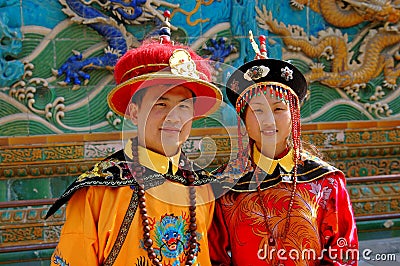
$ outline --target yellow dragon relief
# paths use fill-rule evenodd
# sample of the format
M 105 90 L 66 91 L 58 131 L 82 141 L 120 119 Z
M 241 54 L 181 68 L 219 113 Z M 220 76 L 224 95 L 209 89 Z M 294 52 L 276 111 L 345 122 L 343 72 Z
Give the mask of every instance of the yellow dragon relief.
M 311 72 L 304 74 L 309 82 L 319 82 L 329 87 L 346 89 L 363 87 L 367 82 L 376 77 L 383 71 L 384 77 L 384 81 L 383 85 L 392 89 L 396 88 L 396 80 L 400 73 L 400 65 L 395 66 L 395 60 L 400 60 L 400 36 L 398 26 L 392 26 L 390 30 L 386 27 L 375 29 L 366 27 L 353 41 L 349 42 L 347 34 L 343 34 L 340 30 L 329 28 L 325 31 L 321 31 L 317 37 L 312 36 L 308 37 L 304 29 L 298 26 L 288 26 L 273 19 L 272 15 L 263 5 L 263 11 L 256 7 L 258 25 L 262 28 L 270 31 L 275 34 L 283 37 L 282 40 L 287 48 L 295 52 L 300 52 L 310 61 L 311 67 Z M 330 72 L 324 71 L 324 65 L 313 63 L 312 59 L 324 57 L 331 61 L 331 65 Z M 357 58 L 360 63 L 353 63 L 351 49 L 361 41 L 363 42 L 359 49 L 361 57 Z
M 290 5 L 301 10 L 307 5 L 315 12 L 320 13 L 328 23 L 336 27 L 352 27 L 357 25 L 366 21 L 377 22 L 384 22 L 385 24 L 392 23 L 398 23 L 400 20 L 400 0 L 325 0 L 291 0 Z

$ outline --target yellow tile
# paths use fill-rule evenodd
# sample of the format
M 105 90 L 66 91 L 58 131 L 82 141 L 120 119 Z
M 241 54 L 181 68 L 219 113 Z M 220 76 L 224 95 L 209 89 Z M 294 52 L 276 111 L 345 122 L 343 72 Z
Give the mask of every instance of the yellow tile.
M 107 132 L 103 133 L 95 133 L 85 134 L 84 137 L 84 141 L 103 141 L 116 140 L 120 140 L 122 135 L 121 132 Z
M 83 134 L 59 134 L 57 135 L 51 135 L 47 136 L 47 142 L 50 143 L 59 143 L 76 142 L 82 142 L 84 141 L 84 137 Z
M 377 126 L 377 122 L 375 121 L 351 121 L 353 122 L 348 122 L 348 128 L 351 129 L 367 129 L 376 128 Z
M 3 137 L 1 138 L 0 139 L 0 146 L 8 146 L 9 145 L 8 138 L 9 137 Z
M 378 121 L 377 123 L 377 127 L 381 128 L 384 127 L 400 127 L 400 120 L 387 120 L 389 121 L 381 120 L 383 121 Z
M 301 129 L 304 131 L 316 130 L 318 129 L 318 125 L 315 123 L 310 123 L 308 124 L 303 124 L 301 125 Z
M 344 129 L 348 128 L 348 126 L 346 122 L 331 122 L 329 123 L 320 123 L 317 125 L 319 130 L 336 129 Z
M 9 140 L 9 144 L 10 146 L 15 145 L 23 145 L 36 144 L 40 144 L 47 143 L 47 137 L 45 136 L 28 136 L 24 137 L 10 137 Z

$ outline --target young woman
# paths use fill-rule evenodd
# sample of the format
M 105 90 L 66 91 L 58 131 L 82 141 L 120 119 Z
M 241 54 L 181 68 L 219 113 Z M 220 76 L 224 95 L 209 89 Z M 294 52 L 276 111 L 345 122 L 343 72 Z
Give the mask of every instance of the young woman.
M 357 233 L 350 201 L 345 185 L 345 176 L 342 172 L 305 150 L 302 146 L 300 138 L 300 106 L 307 93 L 307 83 L 301 72 L 288 62 L 272 59 L 262 58 L 246 63 L 232 74 L 227 83 L 227 95 L 229 100 L 235 107 L 239 117 L 244 121 L 249 141 L 245 149 L 242 141 L 243 133 L 239 126 L 239 157 L 220 168 L 216 173 L 228 192 L 217 200 L 213 223 L 209 235 L 209 246 L 213 265 L 357 265 L 358 246 Z

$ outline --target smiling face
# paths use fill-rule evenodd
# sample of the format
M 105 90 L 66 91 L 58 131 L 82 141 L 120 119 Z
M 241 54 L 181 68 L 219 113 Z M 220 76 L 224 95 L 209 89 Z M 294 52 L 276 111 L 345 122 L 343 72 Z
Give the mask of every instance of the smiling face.
M 169 157 L 178 153 L 182 145 L 188 138 L 191 130 L 194 111 L 193 95 L 190 90 L 182 86 L 177 86 L 171 89 L 170 86 L 162 85 L 158 85 L 153 87 L 149 87 L 144 94 L 139 104 L 137 103 L 131 103 L 129 107 L 130 116 L 134 124 L 138 127 L 137 131 L 138 135 L 138 144 L 150 150 Z
M 249 137 L 254 140 L 259 151 L 264 155 L 270 158 L 274 158 L 275 157 L 284 151 L 288 144 L 287 140 L 291 132 L 291 116 L 289 106 L 280 100 L 273 98 L 268 95 L 261 94 L 260 96 L 256 96 L 251 99 L 246 109 L 245 118 L 245 124 Z

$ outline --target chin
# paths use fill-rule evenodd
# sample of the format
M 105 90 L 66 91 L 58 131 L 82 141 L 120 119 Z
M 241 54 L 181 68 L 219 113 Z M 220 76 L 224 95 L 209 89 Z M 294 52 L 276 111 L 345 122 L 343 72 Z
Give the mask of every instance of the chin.
M 164 150 L 166 156 L 169 157 L 174 155 L 178 153 L 181 147 L 182 146 L 177 143 L 176 145 L 171 145 L 165 146 L 165 145 L 163 146 Z

